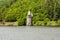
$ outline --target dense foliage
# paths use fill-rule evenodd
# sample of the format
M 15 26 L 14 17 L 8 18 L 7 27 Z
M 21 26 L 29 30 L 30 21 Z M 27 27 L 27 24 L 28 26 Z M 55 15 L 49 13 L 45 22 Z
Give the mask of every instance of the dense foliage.
M 18 24 L 22 25 L 26 25 L 25 21 L 26 23 L 26 16 L 29 9 L 33 15 L 33 23 L 32 21 L 33 25 L 39 25 L 39 26 L 42 25 L 48 25 L 48 22 L 52 21 L 56 22 L 54 21 L 58 21 L 55 23 L 60 24 L 59 21 L 60 23 L 59 18 L 60 20 L 60 0 L 1 0 L 0 3 L 0 21 L 4 21 L 2 20 L 9 21 L 18 21 Z M 43 22 L 42 23 L 42 21 L 43 21 Z M 38 23 L 39 23 L 40 24 L 38 24 Z

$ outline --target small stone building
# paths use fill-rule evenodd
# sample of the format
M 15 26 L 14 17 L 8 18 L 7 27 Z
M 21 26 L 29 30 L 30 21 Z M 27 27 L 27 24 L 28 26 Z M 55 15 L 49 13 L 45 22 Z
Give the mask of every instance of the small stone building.
M 32 24 L 32 17 L 30 11 L 28 11 L 27 17 L 27 21 L 26 25 L 29 26 L 33 25 Z

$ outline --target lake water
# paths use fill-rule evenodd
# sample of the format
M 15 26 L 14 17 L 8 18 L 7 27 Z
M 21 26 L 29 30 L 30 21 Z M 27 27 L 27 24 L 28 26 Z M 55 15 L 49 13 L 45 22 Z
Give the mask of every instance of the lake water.
M 60 40 L 60 27 L 56 28 L 57 27 L 0 27 L 0 40 Z

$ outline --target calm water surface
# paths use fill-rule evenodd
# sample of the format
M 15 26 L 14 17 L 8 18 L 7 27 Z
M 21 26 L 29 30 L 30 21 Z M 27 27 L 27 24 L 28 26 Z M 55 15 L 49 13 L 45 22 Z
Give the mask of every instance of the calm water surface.
M 0 40 L 60 40 L 60 27 L 56 28 L 56 27 L 51 28 L 53 27 L 0 27 Z

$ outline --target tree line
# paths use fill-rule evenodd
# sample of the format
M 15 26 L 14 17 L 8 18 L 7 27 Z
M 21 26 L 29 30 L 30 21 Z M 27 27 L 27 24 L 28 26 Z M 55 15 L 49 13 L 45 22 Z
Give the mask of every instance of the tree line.
M 57 23 L 55 22 L 59 23 L 56 21 L 59 21 L 60 22 L 60 1 L 58 0 L 3 0 L 1 1 L 0 2 L 0 21 L 6 21 L 10 22 L 13 21 L 11 22 L 16 21 L 18 22 L 18 25 L 26 25 L 26 18 L 28 10 L 30 10 L 33 15 L 33 23 L 32 21 L 33 25 L 45 25 L 49 24 L 47 23 L 53 21 L 53 23 Z M 60 23 L 58 24 L 60 25 Z M 38 24 L 38 23 L 39 23 L 40 24 Z

